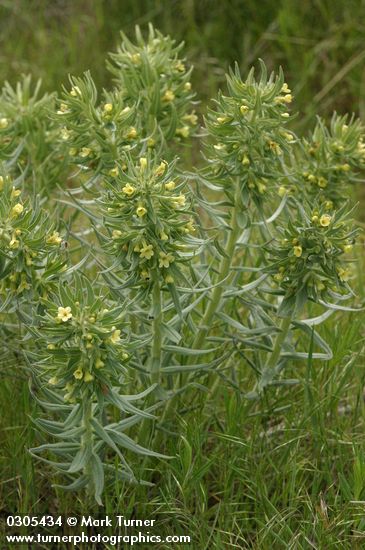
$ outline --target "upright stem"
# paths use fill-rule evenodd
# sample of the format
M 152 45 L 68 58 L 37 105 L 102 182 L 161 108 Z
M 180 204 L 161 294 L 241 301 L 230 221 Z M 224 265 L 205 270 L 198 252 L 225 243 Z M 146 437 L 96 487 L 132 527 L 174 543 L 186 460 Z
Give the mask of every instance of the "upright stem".
M 284 343 L 290 328 L 292 317 L 290 316 L 282 319 L 280 326 L 280 331 L 277 335 L 272 353 L 267 363 L 266 368 L 269 369 L 273 368 L 276 366 L 279 359 L 283 343 Z
M 198 330 L 192 345 L 192 349 L 200 349 L 209 331 L 210 324 L 220 304 L 221 298 L 224 288 L 223 282 L 229 274 L 235 250 L 237 240 L 239 233 L 239 227 L 237 222 L 238 212 L 241 207 L 241 197 L 239 183 L 236 181 L 236 190 L 234 200 L 234 205 L 231 216 L 231 229 L 226 248 L 226 256 L 222 258 L 219 270 L 217 284 L 213 290 L 209 304 L 199 325 Z
M 159 274 L 155 273 L 152 295 L 153 313 L 153 339 L 151 363 L 151 379 L 152 383 L 160 383 L 161 354 L 162 346 L 162 315 L 161 292 L 159 278 Z

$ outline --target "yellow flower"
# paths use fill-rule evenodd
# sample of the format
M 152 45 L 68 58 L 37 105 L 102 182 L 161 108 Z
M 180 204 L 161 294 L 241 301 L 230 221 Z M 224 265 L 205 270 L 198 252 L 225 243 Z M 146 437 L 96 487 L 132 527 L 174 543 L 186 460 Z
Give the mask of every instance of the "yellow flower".
M 332 218 L 330 215 L 326 214 L 325 214 L 323 215 L 322 215 L 319 221 L 320 221 L 320 225 L 323 227 L 328 227 L 331 222 Z
M 60 134 L 61 135 L 61 139 L 65 140 L 65 141 L 69 139 L 70 135 L 70 133 L 66 127 L 65 127 L 61 129 Z
M 192 87 L 191 83 L 190 82 L 186 82 L 184 85 L 185 92 L 186 91 L 190 91 Z
M 135 127 L 131 127 L 126 135 L 127 139 L 135 139 L 137 136 L 137 131 Z
M 249 112 L 249 107 L 246 105 L 241 105 L 240 110 L 241 114 L 243 115 L 247 114 L 248 110 Z
M 198 121 L 198 118 L 194 111 L 190 112 L 192 113 L 183 116 L 182 119 L 188 122 L 192 125 L 196 125 Z
M 71 96 L 76 97 L 77 95 L 81 95 L 81 91 L 79 87 L 77 86 L 73 86 L 70 92 L 70 94 Z
M 247 155 L 244 155 L 241 162 L 243 166 L 247 166 L 250 165 L 250 160 Z
M 111 343 L 115 344 L 119 343 L 120 339 L 121 330 L 115 329 L 114 329 L 112 334 L 109 339 Z
M 59 308 L 58 306 L 58 313 L 57 318 L 64 322 L 66 322 L 72 318 L 71 308 L 70 306 L 64 307 L 60 306 Z
M 104 367 L 105 364 L 100 358 L 96 360 L 95 364 L 95 368 L 100 369 Z
M 154 254 L 153 247 L 154 246 L 150 245 L 145 244 L 140 250 L 140 257 L 148 260 L 151 259 Z
M 140 53 L 135 53 L 130 56 L 133 64 L 137 65 L 141 63 L 141 58 Z
M 171 90 L 166 90 L 162 98 L 162 100 L 167 102 L 171 102 L 175 99 L 175 95 L 173 91 Z
M 81 380 L 83 377 L 83 372 L 81 368 L 77 368 L 79 369 L 76 369 L 73 373 L 74 378 L 78 380 Z
M 155 171 L 155 175 L 158 177 L 161 176 L 165 173 L 167 165 L 167 163 L 166 161 L 162 161 Z
M 284 83 L 281 89 L 281 92 L 284 93 L 288 94 L 292 91 L 289 88 L 287 83 Z
M 67 104 L 63 103 L 61 103 L 60 106 L 59 111 L 58 109 L 57 114 L 64 114 L 68 111 L 68 107 Z
M 104 112 L 109 113 L 113 110 L 113 105 L 110 103 L 106 103 L 104 106 Z
M 59 381 L 57 377 L 55 376 L 53 377 L 51 377 L 48 382 L 50 386 L 51 385 L 54 386 L 58 384 Z
M 338 271 L 338 275 L 341 281 L 345 282 L 349 280 L 352 274 L 350 269 L 348 268 L 344 268 L 340 267 L 337 271 Z
M 186 202 L 186 197 L 182 194 L 178 195 L 180 196 L 174 197 L 173 198 L 173 206 L 177 208 L 177 207 L 181 207 L 185 206 Z
M 288 104 L 292 102 L 293 96 L 289 93 L 285 95 L 283 99 L 285 103 L 289 103 Z
M 146 208 L 143 206 L 138 206 L 136 210 L 136 213 L 138 217 L 143 217 L 147 212 Z
M 300 256 L 301 258 L 302 252 L 302 247 L 299 245 L 297 245 L 293 247 L 294 255 L 299 258 Z
M 280 197 L 284 197 L 287 193 L 287 191 L 285 187 L 284 186 L 280 186 L 278 192 L 278 193 Z
M 229 117 L 223 116 L 225 117 L 217 117 L 217 121 L 219 124 L 223 124 L 229 121 Z
M 6 129 L 8 126 L 8 119 L 6 118 L 1 118 L 0 121 L 0 129 Z
M 19 247 L 19 240 L 18 240 L 14 237 L 13 237 L 10 242 L 9 244 L 9 248 L 14 249 L 20 248 Z
M 171 284 L 174 283 L 174 279 L 171 275 L 167 275 L 165 279 L 165 281 L 167 284 Z
M 185 67 L 184 62 L 183 64 L 180 60 L 176 62 L 175 66 L 175 70 L 179 71 L 180 72 L 185 72 Z
M 21 214 L 23 212 L 24 208 L 22 204 L 18 203 L 13 207 L 11 211 L 12 215 L 17 216 Z
M 21 194 L 21 190 L 18 189 L 18 190 L 14 187 L 13 186 L 11 194 L 11 198 L 16 198 Z
M 146 281 L 148 281 L 150 278 L 150 272 L 146 270 L 142 270 L 140 274 L 142 279 Z
M 327 187 L 328 183 L 326 179 L 323 177 L 319 177 L 318 180 L 318 186 L 322 188 L 323 188 Z
M 268 143 L 269 147 L 272 151 L 278 155 L 279 155 L 283 152 L 282 151 L 280 147 L 279 144 L 274 141 L 269 141 Z
M 110 170 L 109 171 L 109 175 L 112 177 L 117 177 L 119 173 L 119 169 L 117 166 L 115 167 Z
M 114 229 L 112 232 L 112 239 L 116 239 L 120 237 L 121 237 L 122 233 L 122 231 Z
M 84 376 L 84 382 L 88 383 L 89 382 L 90 382 L 94 380 L 94 376 L 89 372 L 86 372 Z
M 142 156 L 139 160 L 141 172 L 144 172 L 147 167 L 147 158 L 143 157 Z
M 90 155 L 91 151 L 91 149 L 87 147 L 83 147 L 80 152 L 79 155 L 84 158 Z
M 196 229 L 194 225 L 192 218 L 186 225 L 186 227 L 185 229 L 187 233 L 192 233 L 196 232 Z
M 77 154 L 77 149 L 75 148 L 70 148 L 69 151 L 70 156 L 76 156 Z
M 317 223 L 319 220 L 319 216 L 315 214 L 316 215 L 313 215 L 311 219 L 312 223 Z
M 53 244 L 58 245 L 62 242 L 62 238 L 59 236 L 59 232 L 56 231 L 55 230 L 51 236 L 47 238 L 46 242 L 49 244 Z
M 3 176 L 0 176 L 0 191 L 1 191 L 3 190 L 4 180 Z
M 352 251 L 353 247 L 353 245 L 349 243 L 349 244 L 344 245 L 343 247 L 343 251 L 346 253 L 348 253 Z
M 285 112 L 280 115 L 284 118 L 289 118 L 290 114 L 287 112 Z
M 169 191 L 170 191 L 174 190 L 176 185 L 174 181 L 170 180 L 172 181 L 169 181 L 169 182 L 165 184 L 165 188 Z
M 153 138 L 149 138 L 147 142 L 147 145 L 149 148 L 153 148 L 154 147 L 156 143 L 154 139 Z
M 172 254 L 167 254 L 163 252 L 160 252 L 159 255 L 160 259 L 159 260 L 159 267 L 162 268 L 168 268 L 170 265 L 174 260 L 174 258 Z
M 131 196 L 135 192 L 135 188 L 129 184 L 125 185 L 122 190 L 127 196 Z
M 169 240 L 168 239 L 169 237 L 168 236 L 164 231 L 161 231 L 160 235 L 160 239 L 163 241 Z
M 53 344 L 48 344 L 47 347 L 47 349 L 51 350 L 55 350 L 56 348 L 57 347 Z
M 189 133 L 190 131 L 188 126 L 184 126 L 180 128 L 177 128 L 176 131 L 176 135 L 178 135 L 184 138 L 185 138 L 189 137 Z

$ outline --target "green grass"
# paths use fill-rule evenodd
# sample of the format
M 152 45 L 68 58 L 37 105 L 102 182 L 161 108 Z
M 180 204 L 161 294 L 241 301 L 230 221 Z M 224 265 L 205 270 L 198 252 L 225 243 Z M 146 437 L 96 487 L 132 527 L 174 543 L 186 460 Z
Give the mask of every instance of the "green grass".
M 188 407 L 189 395 L 178 405 L 178 414 L 162 451 L 175 458 L 166 461 L 142 460 L 132 454 L 129 459 L 145 478 L 154 469 L 153 488 L 126 487 L 110 480 L 106 493 L 104 513 L 113 515 L 117 510 L 127 516 L 156 518 L 160 534 L 191 534 L 194 549 L 226 548 L 269 549 L 360 549 L 365 547 L 365 448 L 363 331 L 365 315 L 361 314 L 334 314 L 321 331 L 335 353 L 331 362 L 293 362 L 286 375 L 300 380 L 298 385 L 269 390 L 261 402 L 249 401 L 242 396 L 254 376 L 244 361 L 231 372 L 225 372 L 225 384 L 219 384 L 216 396 L 204 408 L 194 392 L 194 407 Z M 327 115 L 331 110 L 364 112 L 363 76 L 365 57 L 361 27 L 365 6 L 360 0 L 315 1 L 293 4 L 290 0 L 255 2 L 251 0 L 185 2 L 96 0 L 92 2 L 0 1 L 0 81 L 8 77 L 13 83 L 22 71 L 42 78 L 47 89 L 60 88 L 67 72 L 78 74 L 90 67 L 99 86 L 109 83 L 104 63 L 105 52 L 115 47 L 120 27 L 131 33 L 134 25 L 151 21 L 162 30 L 187 41 L 189 55 L 196 67 L 195 85 L 203 99 L 213 94 L 222 83 L 224 70 L 237 58 L 244 72 L 260 55 L 271 68 L 281 63 L 295 92 L 297 105 L 302 114 L 297 126 L 306 126 L 316 110 Z M 51 487 L 59 481 L 45 465 L 32 460 L 26 449 L 41 443 L 28 418 L 34 406 L 29 395 L 27 374 L 21 367 L 19 357 L 3 343 L 0 392 L 0 512 L 10 512 L 68 514 L 97 513 L 97 506 L 80 495 L 71 495 Z M 357 289 L 360 299 L 364 297 L 363 273 L 359 268 Z

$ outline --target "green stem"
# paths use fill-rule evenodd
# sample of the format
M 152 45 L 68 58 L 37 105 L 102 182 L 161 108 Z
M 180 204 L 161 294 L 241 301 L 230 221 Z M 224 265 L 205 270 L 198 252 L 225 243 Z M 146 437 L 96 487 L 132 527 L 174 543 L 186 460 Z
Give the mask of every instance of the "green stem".
M 284 343 L 289 331 L 292 319 L 292 317 L 290 316 L 282 319 L 280 326 L 280 331 L 277 335 L 274 347 L 270 357 L 265 368 L 269 369 L 273 368 L 277 365 L 280 355 L 283 343 Z
M 90 422 L 92 418 L 92 401 L 89 394 L 84 394 L 83 399 L 83 411 L 82 424 L 85 430 L 83 434 L 81 443 L 84 448 L 88 448 L 92 449 L 93 441 L 93 432 L 92 427 Z M 90 496 L 92 495 L 93 487 L 91 483 L 92 478 L 90 468 L 89 462 L 84 469 L 84 473 L 89 479 L 88 491 Z
M 161 358 L 162 344 L 162 315 L 161 292 L 159 278 L 159 274 L 155 272 L 155 277 L 152 294 L 153 314 L 153 343 L 152 347 L 151 370 L 151 379 L 152 383 L 159 383 L 160 381 Z
M 226 256 L 222 258 L 219 270 L 217 285 L 213 290 L 209 304 L 199 325 L 198 330 L 192 345 L 192 349 L 200 349 L 209 331 L 211 322 L 220 304 L 222 294 L 225 287 L 222 283 L 227 277 L 229 273 L 234 255 L 236 244 L 240 229 L 237 222 L 238 212 L 241 207 L 241 200 L 239 183 L 237 181 L 234 201 L 234 205 L 231 216 L 231 229 L 226 248 Z

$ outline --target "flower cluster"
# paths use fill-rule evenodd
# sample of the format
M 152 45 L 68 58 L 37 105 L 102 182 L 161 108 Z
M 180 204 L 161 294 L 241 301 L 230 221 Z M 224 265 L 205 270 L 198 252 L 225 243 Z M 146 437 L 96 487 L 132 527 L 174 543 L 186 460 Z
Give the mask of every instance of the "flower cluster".
M 169 140 L 174 137 L 185 138 L 192 134 L 198 118 L 192 108 L 193 95 L 190 79 L 192 69 L 187 69 L 184 59 L 178 58 L 183 44 L 175 46 L 174 41 L 168 36 L 164 36 L 150 25 L 148 39 L 144 40 L 138 27 L 136 31 L 136 44 L 133 44 L 122 32 L 122 42 L 116 53 L 110 55 L 111 60 L 108 64 L 108 68 L 115 77 L 115 81 L 127 105 L 132 105 L 138 101 L 138 113 L 143 129 L 143 135 L 148 141 L 148 145 L 152 147 L 162 139 Z
M 0 292 L 3 296 L 16 295 L 17 297 L 24 296 L 29 300 L 45 294 L 54 286 L 54 282 L 60 274 L 66 269 L 65 262 L 60 253 L 62 238 L 51 224 L 45 212 L 41 210 L 37 204 L 32 205 L 29 199 L 24 202 L 21 197 L 21 191 L 14 186 L 10 177 L 0 175 Z
M 210 162 L 209 177 L 215 179 L 226 191 L 231 177 L 238 177 L 242 187 L 258 200 L 267 193 L 270 180 L 278 184 L 278 168 L 284 152 L 288 151 L 295 138 L 294 134 L 287 129 L 286 125 L 290 117 L 288 109 L 293 97 L 281 73 L 277 76 L 273 75 L 267 78 L 265 66 L 261 65 L 261 80 L 255 81 L 253 69 L 245 82 L 241 79 L 238 68 L 227 77 L 229 96 L 219 93 L 215 109 L 209 111 L 206 120 L 206 126 L 211 139 L 207 146 L 207 154 Z
M 151 278 L 152 272 L 160 271 L 166 283 L 173 283 L 175 278 L 180 276 L 180 264 L 192 257 L 198 241 L 194 236 L 196 229 L 193 222 L 189 196 L 186 190 L 186 183 L 176 176 L 175 161 L 169 164 L 165 161 L 149 157 L 141 157 L 136 165 L 130 158 L 127 165 L 112 182 L 104 184 L 106 189 L 98 201 L 105 225 L 110 231 L 109 236 L 103 238 L 107 250 L 126 271 L 130 273 L 135 283 L 148 282 Z
M 99 100 L 97 90 L 90 74 L 86 73 L 82 78 L 70 78 L 71 85 L 70 89 L 65 89 L 62 98 L 58 102 L 58 107 L 55 115 L 59 128 L 59 141 L 67 147 L 68 158 L 70 162 L 81 166 L 85 169 L 91 169 L 105 175 L 110 173 L 112 176 L 118 169 L 116 163 L 124 158 L 125 153 L 134 149 L 140 144 L 141 135 L 139 128 L 136 128 L 136 118 L 133 103 L 126 105 L 120 92 L 114 91 L 109 93 L 105 92 L 103 98 Z
M 86 278 L 75 277 L 75 285 L 65 285 L 60 283 L 58 291 L 47 300 L 42 301 L 44 312 L 38 319 L 37 335 L 43 345 L 40 357 L 37 362 L 40 378 L 56 389 L 63 391 L 65 401 L 74 402 L 80 399 L 84 392 L 97 395 L 105 394 L 114 385 L 120 385 L 129 359 L 129 345 L 122 333 L 125 326 L 120 309 L 114 305 L 108 307 L 108 302 L 101 296 L 97 296 Z
M 337 292 L 341 294 L 349 291 L 348 281 L 352 275 L 349 266 L 349 258 L 357 233 L 348 219 L 349 213 L 346 205 L 339 210 L 330 212 L 321 205 L 310 208 L 302 208 L 298 205 L 299 219 L 290 220 L 286 228 L 279 228 L 281 239 L 273 241 L 270 247 L 271 264 L 267 270 L 272 274 L 274 280 L 285 293 L 287 297 L 295 296 L 300 294 L 304 297 L 316 301 Z
M 326 127 L 323 121 L 319 120 L 311 136 L 307 139 L 303 139 L 301 143 L 300 172 L 298 185 L 303 186 L 309 196 L 316 197 L 318 201 L 331 203 L 335 206 L 339 205 L 347 195 L 348 184 L 355 180 L 357 172 L 365 167 L 365 154 L 364 131 L 360 121 L 353 118 L 341 117 L 336 114 L 332 117 L 330 128 Z
M 38 192 L 48 194 L 65 172 L 66 168 L 63 147 L 56 146 L 57 140 L 57 125 L 51 122 L 50 116 L 55 104 L 55 94 L 46 94 L 40 97 L 41 81 L 37 82 L 33 89 L 31 76 L 25 76 L 21 81 L 17 83 L 16 88 L 12 88 L 9 83 L 5 83 L 0 96 L 0 160 L 6 162 L 13 178 L 21 175 L 23 180 L 30 180 L 31 188 L 35 185 Z

